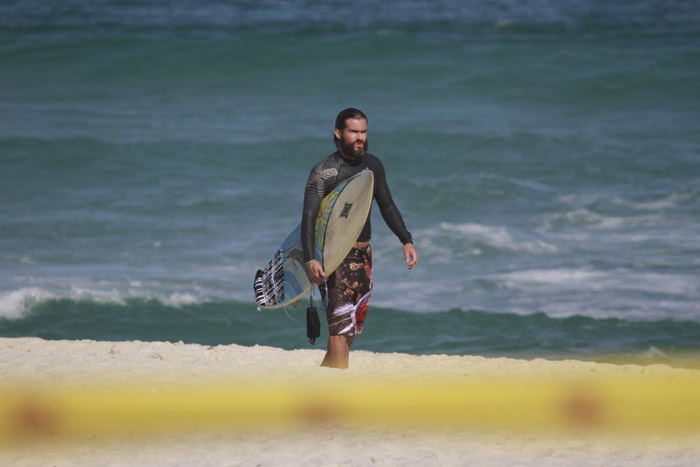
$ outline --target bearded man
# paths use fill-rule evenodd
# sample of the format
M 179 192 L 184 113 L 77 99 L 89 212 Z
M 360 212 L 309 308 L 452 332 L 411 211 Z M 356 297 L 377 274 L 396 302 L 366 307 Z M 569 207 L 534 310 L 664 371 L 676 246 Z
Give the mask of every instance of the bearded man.
M 377 203 L 384 221 L 403 244 L 403 254 L 409 271 L 417 265 L 418 257 L 411 234 L 407 229 L 401 215 L 392 198 L 387 182 L 384 166 L 376 156 L 368 153 L 368 120 L 365 114 L 358 109 L 348 108 L 339 113 L 335 121 L 334 140 L 337 150 L 316 164 L 309 175 L 305 190 L 301 230 L 303 251 L 310 278 L 316 284 L 327 282 L 326 313 L 329 330 L 327 352 L 321 365 L 334 368 L 347 368 L 349 363 L 349 351 L 356 336 L 362 332 L 372 290 L 372 253 L 370 244 L 371 232 L 370 212 L 362 231 L 343 263 L 327 278 L 323 267 L 314 257 L 314 242 L 315 222 L 322 200 L 334 187 L 365 169 L 373 170 L 374 176 L 374 187 L 373 198 Z M 321 287 L 324 296 L 326 287 Z

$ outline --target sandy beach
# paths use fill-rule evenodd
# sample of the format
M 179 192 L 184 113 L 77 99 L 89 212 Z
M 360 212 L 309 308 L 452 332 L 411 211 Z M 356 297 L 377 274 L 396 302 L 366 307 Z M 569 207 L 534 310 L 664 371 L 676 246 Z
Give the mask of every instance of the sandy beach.
M 34 419 L 33 433 L 7 433 L 7 426 L 14 410 L 6 389 L 45 393 L 59 392 L 72 400 L 88 400 L 95 390 L 106 391 L 103 405 L 124 412 L 134 400 L 121 397 L 128 393 L 170 394 L 185 387 L 186 404 L 210 397 L 232 385 L 256 392 L 269 390 L 271 394 L 288 394 L 297 391 L 320 391 L 325 387 L 353 387 L 378 381 L 400 398 L 401 389 L 437 380 L 469 383 L 470 387 L 488 382 L 546 381 L 598 377 L 649 378 L 660 381 L 677 381 L 698 377 L 698 371 L 659 365 L 644 366 L 603 364 L 577 361 L 520 360 L 463 356 L 387 354 L 358 351 L 351 355 L 351 369 L 344 371 L 319 368 L 323 353 L 320 349 L 287 351 L 270 347 L 216 346 L 154 342 L 50 341 L 34 338 L 1 338 L 0 343 L 0 377 L 5 396 L 1 406 L 5 431 L 0 460 L 3 465 L 445 465 L 697 465 L 700 461 L 697 426 L 690 430 L 669 430 L 667 425 L 640 433 L 595 426 L 563 431 L 554 425 L 531 431 L 510 423 L 537 419 L 524 411 L 516 417 L 498 419 L 497 423 L 468 425 L 435 423 L 446 418 L 432 418 L 415 409 L 416 423 L 364 423 L 361 418 L 347 425 L 318 417 L 293 426 L 279 426 L 263 421 L 246 426 L 205 425 L 210 418 L 200 418 L 187 428 L 197 411 L 179 412 L 184 422 L 177 430 L 149 424 L 146 406 L 140 414 L 133 406 L 133 418 L 126 418 L 125 430 L 110 430 L 98 411 L 91 412 L 94 433 L 77 431 L 77 436 L 65 436 L 59 431 L 41 430 L 42 425 Z M 377 397 L 392 397 L 377 390 Z M 484 400 L 485 407 L 497 399 Z M 257 410 L 251 402 L 251 414 Z

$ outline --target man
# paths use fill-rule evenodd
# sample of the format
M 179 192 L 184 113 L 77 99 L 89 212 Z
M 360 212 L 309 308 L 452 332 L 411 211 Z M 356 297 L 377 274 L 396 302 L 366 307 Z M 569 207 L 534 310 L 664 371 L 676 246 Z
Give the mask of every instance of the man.
M 383 165 L 377 157 L 367 153 L 368 145 L 367 133 L 368 121 L 365 113 L 353 108 L 349 108 L 340 112 L 335 121 L 334 140 L 337 150 L 314 166 L 308 178 L 305 191 L 301 233 L 304 256 L 311 280 L 320 285 L 327 280 L 328 296 L 326 313 L 329 327 L 327 352 L 321 365 L 334 368 L 348 368 L 349 350 L 356 335 L 361 333 L 367 311 L 372 288 L 372 259 L 370 243 L 371 225 L 369 214 L 363 229 L 352 250 L 332 275 L 326 278 L 322 265 L 315 259 L 313 251 L 315 223 L 322 199 L 338 184 L 367 168 L 374 172 L 374 198 L 386 223 L 402 243 L 405 260 L 409 270 L 416 266 L 418 257 L 410 232 L 406 228 L 403 219 L 390 194 Z M 326 287 L 321 287 L 323 294 Z

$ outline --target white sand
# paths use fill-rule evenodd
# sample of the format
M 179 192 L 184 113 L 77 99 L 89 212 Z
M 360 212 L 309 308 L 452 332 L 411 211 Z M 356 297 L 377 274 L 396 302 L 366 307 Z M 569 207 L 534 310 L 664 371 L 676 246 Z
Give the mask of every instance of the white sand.
M 156 437 L 144 437 L 131 434 L 92 437 L 77 443 L 61 439 L 22 442 L 0 448 L 0 465 L 409 465 L 534 465 L 543 466 L 578 465 L 683 466 L 700 465 L 700 438 L 697 433 L 678 434 L 656 433 L 624 437 L 602 432 L 592 432 L 561 435 L 556 433 L 526 433 L 495 429 L 463 430 L 452 428 L 399 429 L 357 428 L 319 426 L 299 431 L 278 431 L 257 427 L 244 431 L 234 430 L 214 432 L 163 433 Z M 351 355 L 351 369 L 343 371 L 318 367 L 324 353 L 321 349 L 288 351 L 266 347 L 219 346 L 215 347 L 177 343 L 144 342 L 48 341 L 34 338 L 0 338 L 0 386 L 17 386 L 43 388 L 59 385 L 65 390 L 78 392 L 97 386 L 130 388 L 137 381 L 146 381 L 157 389 L 187 384 L 215 385 L 227 381 L 263 381 L 281 388 L 300 382 L 348 382 L 367 377 L 406 381 L 407 375 L 416 379 L 446 378 L 487 378 L 525 376 L 535 378 L 556 376 L 577 377 L 596 375 L 658 375 L 670 378 L 698 372 L 661 365 L 645 366 L 596 364 L 588 362 L 445 356 L 417 356 L 354 351 Z

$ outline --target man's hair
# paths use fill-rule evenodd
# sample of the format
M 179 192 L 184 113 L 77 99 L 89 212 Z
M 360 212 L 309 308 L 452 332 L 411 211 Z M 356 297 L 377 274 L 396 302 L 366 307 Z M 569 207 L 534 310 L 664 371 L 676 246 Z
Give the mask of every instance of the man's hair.
M 358 109 L 354 108 L 346 108 L 339 113 L 336 119 L 335 124 L 335 128 L 342 132 L 346 126 L 346 120 L 351 119 L 359 119 L 363 120 L 368 121 L 367 116 L 363 112 Z M 339 140 L 335 135 L 335 131 L 333 139 L 335 144 L 337 145 Z

